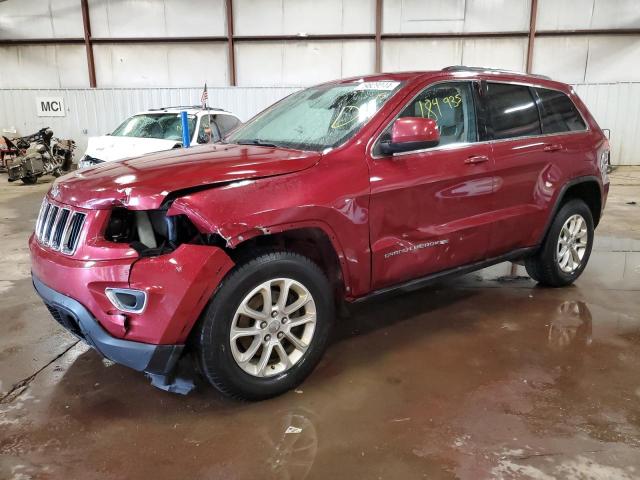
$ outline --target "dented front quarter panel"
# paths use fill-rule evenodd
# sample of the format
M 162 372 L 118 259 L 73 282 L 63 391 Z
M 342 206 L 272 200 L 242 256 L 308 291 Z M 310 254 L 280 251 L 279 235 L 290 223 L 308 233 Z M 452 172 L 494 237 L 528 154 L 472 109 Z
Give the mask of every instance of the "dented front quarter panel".
M 153 257 L 142 258 L 133 264 L 129 281 L 130 287 L 146 291 L 148 296 L 147 306 L 143 313 L 129 316 L 129 330 L 127 338 L 147 343 L 162 344 L 181 344 L 185 342 L 190 331 L 223 278 L 235 264 L 222 249 L 210 246 L 183 244 L 169 254 Z
M 368 230 L 369 210 L 369 189 L 368 170 L 365 162 L 356 160 L 364 156 L 364 146 L 358 143 L 351 148 L 332 152 L 330 157 L 325 155 L 314 167 L 294 173 L 276 177 L 240 181 L 188 195 L 175 199 L 167 215 L 186 214 L 201 232 L 217 234 L 225 240 L 227 247 L 232 248 L 253 237 L 302 228 L 319 228 L 329 237 L 339 258 L 345 283 L 347 297 L 354 297 L 366 293 L 370 286 L 369 234 Z

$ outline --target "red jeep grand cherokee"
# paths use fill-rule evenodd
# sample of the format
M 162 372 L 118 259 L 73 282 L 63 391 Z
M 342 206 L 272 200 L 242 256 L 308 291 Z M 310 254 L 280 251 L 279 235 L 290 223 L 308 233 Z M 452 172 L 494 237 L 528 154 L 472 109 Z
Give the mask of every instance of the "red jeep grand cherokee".
M 608 140 L 570 86 L 541 77 L 484 69 L 449 67 L 441 71 L 383 74 L 326 83 L 296 93 L 275 104 L 232 133 L 225 143 L 159 153 L 78 171 L 57 180 L 45 198 L 30 242 L 33 284 L 56 320 L 111 360 L 148 373 L 155 385 L 176 392 L 176 368 L 190 351 L 201 372 L 217 389 L 235 398 L 260 399 L 277 395 L 299 384 L 315 368 L 328 342 L 337 304 L 362 300 L 506 261 L 524 261 L 530 276 L 542 284 L 556 287 L 571 284 L 585 269 L 608 190 L 606 171 L 609 154 Z

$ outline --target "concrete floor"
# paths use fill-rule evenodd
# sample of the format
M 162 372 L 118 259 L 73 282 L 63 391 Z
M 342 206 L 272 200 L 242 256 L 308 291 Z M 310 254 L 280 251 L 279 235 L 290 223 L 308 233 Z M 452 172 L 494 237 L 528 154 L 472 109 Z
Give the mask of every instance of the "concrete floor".
M 508 277 L 510 264 L 503 264 L 436 287 L 362 307 L 339 326 L 336 338 L 319 367 L 299 389 L 274 400 L 249 405 L 227 401 L 208 388 L 184 397 L 153 389 L 142 375 L 105 361 L 56 325 L 31 289 L 26 241 L 47 184 L 33 186 L 9 185 L 0 178 L 0 234 L 2 240 L 0 286 L 0 479 L 128 478 L 183 479 L 277 479 L 550 478 L 640 479 L 640 206 L 626 203 L 640 200 L 640 169 L 617 169 L 607 209 L 588 268 L 575 286 L 563 289 L 540 289 L 518 268 L 518 277 Z

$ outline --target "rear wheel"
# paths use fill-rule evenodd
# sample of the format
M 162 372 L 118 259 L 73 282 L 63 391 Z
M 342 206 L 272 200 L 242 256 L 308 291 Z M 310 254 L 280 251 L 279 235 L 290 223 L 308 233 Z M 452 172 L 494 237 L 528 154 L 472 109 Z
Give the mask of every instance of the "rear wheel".
M 215 388 L 229 396 L 251 400 L 265 399 L 282 393 L 296 386 L 308 376 L 319 361 L 327 345 L 334 314 L 332 293 L 329 282 L 318 266 L 306 257 L 291 252 L 273 252 L 258 256 L 236 267 L 225 279 L 214 295 L 202 319 L 197 332 L 197 346 L 199 363 L 203 374 Z
M 544 285 L 555 287 L 559 287 L 571 284 L 581 275 L 589 259 L 593 243 L 594 233 L 594 226 L 592 214 L 588 206 L 581 199 L 574 199 L 569 201 L 562 206 L 554 219 L 544 243 L 536 255 L 527 259 L 525 263 L 527 271 L 533 279 Z

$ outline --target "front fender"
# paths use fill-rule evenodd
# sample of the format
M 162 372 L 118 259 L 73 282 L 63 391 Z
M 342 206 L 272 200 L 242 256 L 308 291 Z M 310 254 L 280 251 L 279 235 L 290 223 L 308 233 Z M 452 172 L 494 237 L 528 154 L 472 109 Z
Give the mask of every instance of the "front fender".
M 234 248 L 243 242 L 256 236 L 273 234 L 296 229 L 312 227 L 321 229 L 331 241 L 340 263 L 348 297 L 365 294 L 370 286 L 370 268 L 368 220 L 368 191 L 365 186 L 358 194 L 343 195 L 331 190 L 310 173 L 311 169 L 291 176 L 239 182 L 203 191 L 177 198 L 170 207 L 168 215 L 185 214 L 202 233 L 215 234 L 224 239 L 226 247 Z

